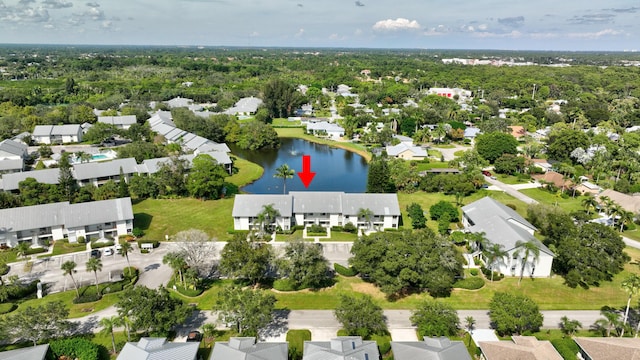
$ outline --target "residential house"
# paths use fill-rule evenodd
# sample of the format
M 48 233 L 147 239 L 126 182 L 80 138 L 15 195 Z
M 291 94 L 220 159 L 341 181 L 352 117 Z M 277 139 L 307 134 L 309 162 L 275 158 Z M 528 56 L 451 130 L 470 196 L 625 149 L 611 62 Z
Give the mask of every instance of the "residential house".
M 458 101 L 465 101 L 471 97 L 472 93 L 471 91 L 459 88 L 431 88 L 427 91 L 427 95 L 436 95 L 452 99 Z
M 446 337 L 433 338 L 431 337 L 425 337 L 423 342 L 415 341 L 404 342 L 400 341 L 391 341 L 391 346 L 395 360 L 472 360 L 464 344 L 460 341 L 452 341 Z
M 132 125 L 137 123 L 136 116 L 134 115 L 126 115 L 122 116 L 99 116 L 97 122 L 115 126 L 116 128 L 125 130 L 129 129 Z
M 4 351 L 0 352 L 0 360 L 45 360 L 49 348 L 49 344 L 44 344 L 31 347 L 27 347 L 13 350 Z
M 19 183 L 29 178 L 33 178 L 40 183 L 52 184 L 53 185 L 58 184 L 59 180 L 59 168 L 50 168 L 52 169 L 47 169 L 31 171 L 12 173 L 4 174 L 2 177 L 2 181 L 1 185 L 2 190 L 10 192 L 15 192 L 19 190 Z
M 124 159 L 115 159 L 111 161 L 99 162 L 80 163 L 72 165 L 74 176 L 80 186 L 83 186 L 91 184 L 97 187 L 103 185 L 110 180 L 117 182 L 120 182 L 120 171 L 122 170 L 123 175 L 126 182 L 136 173 L 138 172 L 137 164 L 134 158 L 126 158 Z
M 575 190 L 580 192 L 581 194 L 585 194 L 590 193 L 588 194 L 596 195 L 600 193 L 603 189 L 599 186 L 585 179 L 581 179 L 581 182 L 575 188 Z
M 303 360 L 343 360 L 347 359 L 352 360 L 376 360 L 380 358 L 379 350 L 375 341 L 363 341 L 360 336 L 342 336 L 326 341 L 305 341 L 303 351 Z
M 554 347 L 551 342 L 546 340 L 542 341 L 533 336 L 512 336 L 512 341 L 496 341 L 480 342 L 479 345 L 485 360 L 511 360 L 515 359 L 524 360 L 562 360 L 563 358 Z
M 288 360 L 288 342 L 256 342 L 256 337 L 231 337 L 228 342 L 216 342 L 208 360 Z
M 338 125 L 334 123 L 330 123 L 326 121 L 322 121 L 318 122 L 311 122 L 307 124 L 307 132 L 312 134 L 316 136 L 320 136 L 329 138 L 335 140 L 341 139 L 344 135 L 345 129 Z
M 620 206 L 625 210 L 636 214 L 640 213 L 640 194 L 630 195 L 625 194 L 611 189 L 608 189 L 601 192 L 598 196 L 598 202 L 603 197 L 607 197 Z
M 52 144 L 75 143 L 82 142 L 83 130 L 80 124 L 67 124 L 65 125 L 39 125 L 35 126 L 32 136 L 33 141 L 40 144 Z
M 573 338 L 579 349 L 578 358 L 582 360 L 598 360 L 621 359 L 631 359 L 635 360 L 640 359 L 640 338 L 628 338 L 608 337 L 604 338 L 592 337 L 576 337 Z
M 336 93 L 338 96 L 347 97 L 356 97 L 359 95 L 351 93 L 351 87 L 347 85 L 343 84 L 340 84 L 337 86 Z
M 196 360 L 200 342 L 167 342 L 165 338 L 142 337 L 137 343 L 131 342 L 127 342 L 116 359 L 119 360 L 164 360 L 168 359 L 175 360 Z
M 171 108 L 189 107 L 190 106 L 194 103 L 193 99 L 177 97 L 166 101 L 167 106 Z
M 533 164 L 533 165 L 546 172 L 550 171 L 553 167 L 553 165 L 549 163 L 547 159 L 533 159 L 531 160 Z
M 388 156 L 402 159 L 407 160 L 422 160 L 428 157 L 428 154 L 426 150 L 419 146 L 408 145 L 408 144 L 404 142 L 393 146 L 386 146 L 386 151 Z
M 551 275 L 552 260 L 556 255 L 534 237 L 535 227 L 523 218 L 513 209 L 489 197 L 485 197 L 481 199 L 462 207 L 463 217 L 462 221 L 466 232 L 477 233 L 484 233 L 489 244 L 499 244 L 508 255 L 501 259 L 494 265 L 494 269 L 506 275 L 520 276 L 524 260 L 524 276 L 535 277 L 547 277 Z M 524 252 L 521 247 L 521 243 L 531 242 L 535 243 L 539 250 L 538 259 L 534 261 L 532 256 L 523 260 Z
M 260 224 L 256 223 L 258 215 L 262 210 L 264 205 L 272 205 L 280 214 L 276 220 L 276 225 L 286 230 L 296 225 L 304 226 L 315 224 L 327 227 L 340 226 L 351 223 L 357 227 L 371 230 L 392 228 L 397 230 L 400 216 L 400 208 L 396 194 L 351 194 L 340 192 L 291 192 L 286 195 L 273 195 L 241 194 L 235 196 L 232 214 L 234 218 L 234 230 L 249 230 L 257 228 Z M 373 214 L 369 220 L 358 216 L 361 209 L 369 209 Z
M 7 139 L 0 142 L 0 174 L 6 173 L 21 172 L 24 168 L 24 161 L 28 154 L 27 152 L 28 146 L 20 141 L 16 141 L 9 139 Z
M 140 174 L 154 174 L 158 172 L 163 164 L 168 164 L 171 162 L 171 158 L 167 157 L 162 158 L 148 159 L 143 161 L 143 163 L 137 166 L 137 172 Z M 230 175 L 232 171 L 232 161 L 226 152 L 213 151 L 211 152 L 206 152 L 200 153 L 210 156 L 225 168 L 225 169 Z M 198 154 L 193 154 L 181 155 L 178 159 L 186 161 L 187 169 L 192 167 L 193 160 Z
M 478 128 L 472 127 L 466 127 L 464 131 L 464 138 L 467 139 L 474 140 L 481 132 L 482 131 Z
M 564 177 L 565 176 L 553 170 L 549 170 L 542 174 L 535 174 L 531 177 L 543 184 L 551 184 L 559 189 L 565 190 L 570 189 L 574 185 L 572 181 Z
M 223 112 L 225 114 L 240 116 L 248 116 L 255 115 L 259 106 L 264 102 L 260 99 L 255 97 L 246 97 L 248 98 L 243 98 L 238 101 L 233 107 L 228 109 Z
M 4 209 L 0 209 L 0 243 L 11 247 L 15 246 L 20 242 L 27 242 L 33 246 L 40 246 L 43 240 L 54 240 L 68 238 L 69 242 L 77 242 L 77 238 L 81 236 L 95 239 L 110 236 L 115 237 L 131 233 L 133 226 L 133 214 L 131 199 L 127 198 L 72 204 L 65 202 Z
M 183 130 L 176 127 L 172 120 L 170 112 L 165 112 L 157 111 L 148 121 L 152 130 L 165 138 L 167 143 L 179 143 L 185 151 L 203 152 L 220 151 L 227 153 L 231 151 L 225 143 L 219 144 L 210 140 L 192 133 Z
M 524 141 L 524 138 L 526 134 L 526 129 L 522 126 L 518 126 L 512 125 L 514 126 L 508 126 L 511 132 L 511 135 L 515 138 L 520 141 Z

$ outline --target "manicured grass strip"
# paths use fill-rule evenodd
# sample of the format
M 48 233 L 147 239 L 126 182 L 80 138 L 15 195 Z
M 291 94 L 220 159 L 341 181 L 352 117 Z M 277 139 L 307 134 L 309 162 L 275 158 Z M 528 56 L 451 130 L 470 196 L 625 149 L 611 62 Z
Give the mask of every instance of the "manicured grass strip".
M 108 294 L 104 295 L 101 300 L 91 303 L 73 304 L 73 300 L 76 296 L 75 290 L 73 288 L 68 291 L 45 295 L 42 299 L 32 299 L 24 301 L 19 304 L 18 311 L 28 306 L 33 306 L 31 307 L 40 306 L 47 302 L 62 301 L 70 310 L 69 318 L 77 318 L 89 315 L 92 313 L 102 310 L 113 305 L 118 299 L 118 293 Z
M 310 135 L 304 133 L 304 129 L 300 128 L 275 128 L 276 131 L 279 137 L 283 137 L 298 138 L 306 140 L 312 142 L 316 143 L 325 144 L 333 147 L 340 148 L 354 152 L 364 157 L 368 161 L 370 161 L 372 157 L 371 153 L 364 147 L 362 145 L 356 144 L 349 142 L 340 142 L 318 138 L 314 136 Z
M 297 330 L 290 330 L 287 332 L 286 339 L 289 345 L 289 353 L 292 354 L 300 355 L 300 358 L 303 353 L 304 345 L 304 341 L 312 341 L 310 330 L 306 329 L 299 329 Z
M 61 255 L 76 252 L 85 251 L 88 245 L 84 244 L 74 243 L 70 244 L 67 240 L 59 240 L 54 242 L 53 249 L 51 256 Z
M 189 198 L 182 198 L 178 199 L 147 199 L 133 204 L 134 220 L 134 226 L 144 231 L 144 239 L 157 240 L 163 240 L 166 235 L 172 236 L 181 231 L 191 229 L 199 229 L 204 231 L 214 238 L 225 241 L 231 237 L 227 232 L 233 228 L 233 219 L 231 215 L 233 206 L 233 198 L 205 201 Z
M 244 186 L 257 180 L 263 175 L 264 169 L 259 165 L 244 159 L 236 157 L 233 157 L 234 167 L 238 168 L 238 172 L 232 175 L 226 179 L 226 181 L 239 187 Z
M 577 196 L 571 198 L 572 192 L 568 190 L 564 192 L 570 196 L 568 198 L 564 198 L 555 193 L 551 193 L 542 188 L 534 188 L 532 189 L 526 189 L 520 190 L 520 192 L 542 203 L 553 206 L 557 205 L 558 206 L 567 212 L 571 212 L 584 210 L 584 206 L 581 203 L 585 196 Z

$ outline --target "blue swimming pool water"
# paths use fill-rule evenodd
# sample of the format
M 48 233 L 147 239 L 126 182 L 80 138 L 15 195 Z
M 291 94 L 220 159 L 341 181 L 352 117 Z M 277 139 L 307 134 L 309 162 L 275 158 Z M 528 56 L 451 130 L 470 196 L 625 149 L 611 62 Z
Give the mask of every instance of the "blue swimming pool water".
M 108 159 L 108 156 L 107 156 L 103 154 L 94 154 L 96 155 L 92 155 L 92 160 L 103 160 Z

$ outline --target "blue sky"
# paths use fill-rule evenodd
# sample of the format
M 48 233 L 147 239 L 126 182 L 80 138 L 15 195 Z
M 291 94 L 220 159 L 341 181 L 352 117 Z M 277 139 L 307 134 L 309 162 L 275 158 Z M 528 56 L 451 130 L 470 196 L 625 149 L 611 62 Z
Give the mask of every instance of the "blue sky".
M 448 0 L 443 1 L 423 0 L 268 0 L 0 0 L 0 43 L 88 44 L 245 46 L 408 48 L 494 49 L 525 50 L 640 50 L 640 21 L 634 21 L 640 14 L 640 3 L 636 0 L 582 1 L 570 0 Z

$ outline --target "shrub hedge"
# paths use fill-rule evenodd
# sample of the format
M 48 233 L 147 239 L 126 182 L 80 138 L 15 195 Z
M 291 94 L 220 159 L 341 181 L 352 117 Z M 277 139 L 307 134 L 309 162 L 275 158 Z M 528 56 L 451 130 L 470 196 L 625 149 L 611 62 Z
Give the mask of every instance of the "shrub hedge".
M 13 311 L 18 307 L 16 304 L 12 303 L 8 302 L 10 303 L 0 303 L 0 314 L 4 314 L 9 313 Z
M 570 338 L 561 338 L 563 339 L 557 339 L 551 340 L 552 344 L 564 359 L 576 359 L 576 355 L 579 351 L 578 347 L 574 340 Z
M 337 263 L 334 263 L 334 268 L 336 272 L 337 273 L 343 276 L 350 277 L 356 276 L 359 273 L 352 267 L 346 267 L 341 265 Z
M 475 290 L 479 289 L 483 287 L 485 283 L 484 279 L 483 279 L 479 277 L 468 277 L 468 278 L 457 280 L 453 285 L 454 288 L 458 288 L 470 290 Z
M 92 241 L 91 244 L 91 248 L 94 249 L 102 248 L 112 246 L 114 245 L 114 241 L 112 240 L 108 240 L 110 241 L 102 242 L 98 242 Z
M 286 278 L 282 279 L 279 279 L 274 281 L 273 286 L 274 289 L 280 291 L 294 291 L 298 290 L 295 286 L 291 281 L 290 279 Z
M 476 268 L 472 268 L 474 269 L 470 269 L 469 272 L 472 276 L 477 276 L 479 274 L 479 270 Z
M 482 265 L 481 269 L 486 279 L 491 279 L 491 270 L 483 266 Z M 494 271 L 493 278 L 494 281 L 499 281 L 503 279 L 504 278 L 504 274 Z
M 108 360 L 109 356 L 108 351 L 103 347 L 93 343 L 89 340 L 84 338 L 68 338 L 66 339 L 54 340 L 49 343 L 50 352 L 54 359 L 79 359 L 83 360 L 85 359 Z
M 97 301 L 101 299 L 101 295 L 99 294 L 89 294 L 85 295 L 82 295 L 73 299 L 73 303 L 76 304 L 88 303 Z

